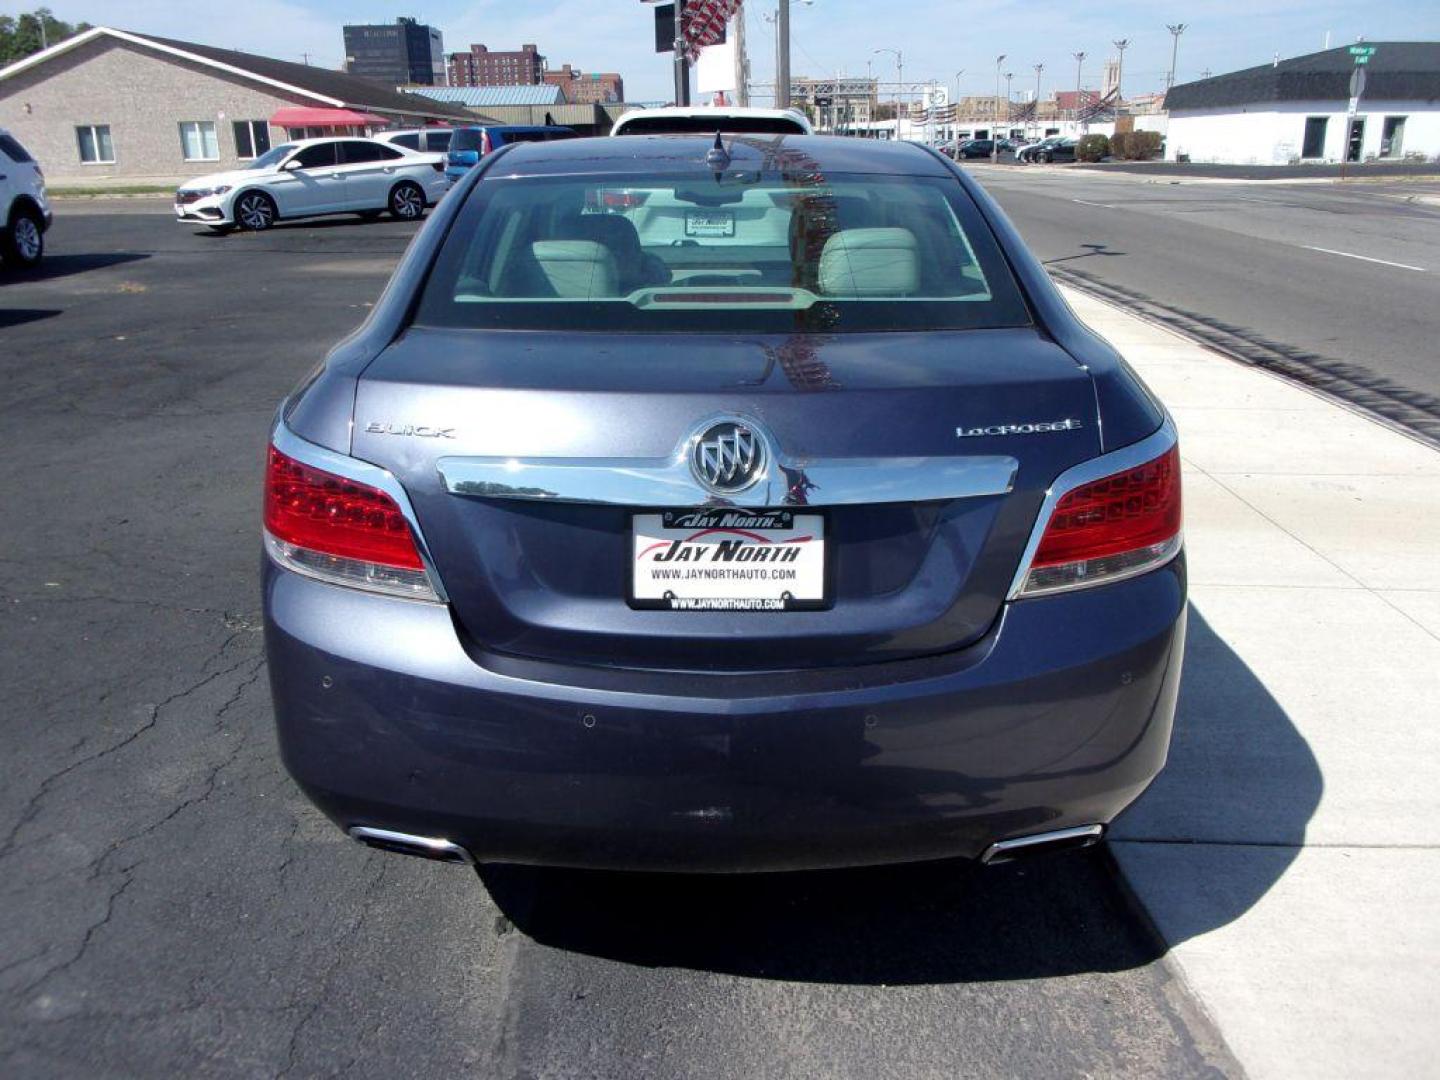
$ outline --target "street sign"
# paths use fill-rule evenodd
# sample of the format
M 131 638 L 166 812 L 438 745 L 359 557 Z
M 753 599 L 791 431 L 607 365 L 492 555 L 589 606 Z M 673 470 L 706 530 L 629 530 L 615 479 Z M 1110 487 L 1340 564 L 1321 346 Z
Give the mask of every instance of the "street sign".
M 1376 53 L 1376 47 L 1372 46 L 1357 45 L 1353 45 L 1348 48 L 1349 55 L 1368 58 Z

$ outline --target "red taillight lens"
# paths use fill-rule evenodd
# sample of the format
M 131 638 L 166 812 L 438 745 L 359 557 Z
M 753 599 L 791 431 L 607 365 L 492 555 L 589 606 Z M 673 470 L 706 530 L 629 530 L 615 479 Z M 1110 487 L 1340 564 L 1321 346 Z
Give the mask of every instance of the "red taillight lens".
M 376 565 L 423 571 L 424 565 L 408 523 L 394 500 L 382 491 L 300 463 L 271 446 L 269 451 L 264 500 L 264 525 L 271 535 L 285 543 L 338 558 Z
M 1131 576 L 1167 562 L 1178 551 L 1182 520 L 1179 448 L 1174 446 L 1149 462 L 1076 487 L 1057 501 L 1031 562 L 1022 594 L 1056 591 Z

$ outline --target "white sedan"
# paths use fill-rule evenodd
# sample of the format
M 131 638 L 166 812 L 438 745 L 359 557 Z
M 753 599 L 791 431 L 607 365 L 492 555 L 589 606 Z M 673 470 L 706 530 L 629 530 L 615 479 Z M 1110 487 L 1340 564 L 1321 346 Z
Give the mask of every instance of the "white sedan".
M 369 138 L 351 137 L 299 140 L 275 146 L 242 169 L 198 177 L 183 184 L 176 193 L 175 210 L 178 220 L 202 223 L 219 233 L 241 228 L 258 231 L 270 228 L 277 220 L 354 212 L 370 218 L 386 211 L 401 220 L 416 220 L 445 194 L 448 182 L 444 174 L 444 155 L 418 152 Z

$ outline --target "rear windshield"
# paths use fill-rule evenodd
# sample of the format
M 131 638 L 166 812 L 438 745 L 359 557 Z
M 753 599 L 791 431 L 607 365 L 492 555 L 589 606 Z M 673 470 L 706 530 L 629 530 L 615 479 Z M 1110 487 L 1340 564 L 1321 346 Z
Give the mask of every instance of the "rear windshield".
M 620 135 L 677 133 L 690 134 L 712 134 L 719 130 L 729 133 L 753 134 L 757 133 L 806 134 L 806 130 L 799 122 L 778 118 L 721 115 L 713 117 L 705 116 L 642 116 L 625 120 L 621 127 Z
M 453 152 L 476 151 L 480 149 L 481 143 L 481 131 L 477 129 L 461 129 L 454 132 L 452 136 L 449 149 Z
M 803 172 L 726 173 L 720 181 L 708 171 L 700 175 L 499 177 L 477 184 L 450 231 L 424 289 L 415 319 L 419 324 L 454 327 L 604 331 L 826 332 L 1027 326 L 1029 313 L 994 239 L 969 197 L 956 179 Z

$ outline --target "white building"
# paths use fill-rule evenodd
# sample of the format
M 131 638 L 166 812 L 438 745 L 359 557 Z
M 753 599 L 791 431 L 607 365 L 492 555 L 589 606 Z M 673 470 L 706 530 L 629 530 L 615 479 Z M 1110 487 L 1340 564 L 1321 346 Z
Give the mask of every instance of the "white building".
M 1350 84 L 1357 65 L 1349 45 L 1173 87 L 1165 100 L 1169 114 L 1166 159 L 1208 163 L 1280 165 L 1301 162 L 1436 160 L 1440 155 L 1440 42 L 1365 42 L 1362 46 L 1376 50 L 1363 66 L 1365 86 L 1352 114 Z

